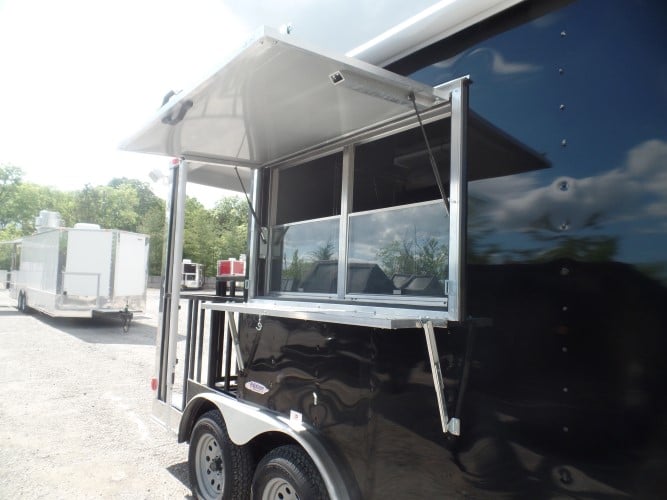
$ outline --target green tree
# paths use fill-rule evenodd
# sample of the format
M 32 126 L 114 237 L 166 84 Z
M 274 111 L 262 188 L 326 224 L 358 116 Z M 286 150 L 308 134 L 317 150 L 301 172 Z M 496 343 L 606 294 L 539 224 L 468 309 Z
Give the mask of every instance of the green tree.
M 10 164 L 0 165 L 0 200 L 4 202 L 15 190 L 18 185 L 22 182 L 23 174 L 22 169 Z
M 448 262 L 448 247 L 446 243 L 441 243 L 436 239 L 431 237 L 421 240 L 415 236 L 411 238 L 397 239 L 379 249 L 377 253 L 377 257 L 385 274 L 389 276 L 396 274 L 412 274 L 442 277 L 446 276 L 446 269 Z
M 77 222 L 93 223 L 109 229 L 119 229 L 136 232 L 142 216 L 139 212 L 139 196 L 131 186 L 123 185 L 115 188 L 110 186 L 96 186 L 86 185 L 83 190 L 79 191 L 76 197 L 74 216 Z
M 10 270 L 12 267 L 12 256 L 14 244 L 10 241 L 20 238 L 22 235 L 20 230 L 13 225 L 10 225 L 0 230 L 0 270 Z
M 160 275 L 162 272 L 163 250 L 165 234 L 165 202 L 157 198 L 157 202 L 142 216 L 138 229 L 138 232 L 146 234 L 150 237 L 149 256 L 149 273 L 152 275 Z
M 11 165 L 0 165 L 0 240 L 11 240 L 21 236 L 32 234 L 35 230 L 35 219 L 41 210 L 58 211 L 61 215 L 63 226 L 70 227 L 79 222 L 95 223 L 105 228 L 144 233 L 150 236 L 149 270 L 150 274 L 160 274 L 162 270 L 163 247 L 165 232 L 165 202 L 153 194 L 148 184 L 135 179 L 115 178 L 105 186 L 86 185 L 83 189 L 71 192 L 64 192 L 49 187 L 23 182 L 23 170 Z M 216 275 L 216 260 L 248 253 L 248 209 L 246 200 L 237 196 L 230 196 L 220 200 L 212 210 L 208 210 L 195 199 L 187 197 L 185 211 L 184 257 L 205 265 L 207 275 Z
M 240 254 L 248 254 L 248 218 L 249 212 L 247 201 L 243 198 L 236 196 L 230 196 L 221 199 L 216 205 L 212 211 L 216 224 L 220 229 L 214 251 L 216 259 L 239 258 Z M 207 274 L 211 275 L 215 274 L 215 268 L 207 269 Z
M 35 219 L 41 210 L 59 211 L 63 217 L 63 225 L 67 223 L 66 219 L 70 213 L 74 194 L 59 191 L 52 188 L 29 183 L 20 183 L 0 206 L 0 227 L 11 225 L 19 229 L 23 235 L 32 234 L 35 230 Z
M 298 249 L 295 249 L 293 253 L 291 261 L 289 266 L 284 265 L 284 270 L 282 274 L 283 278 L 293 278 L 296 282 L 300 282 L 303 277 L 304 273 L 305 263 L 304 259 L 300 258 Z
M 326 243 L 320 246 L 315 250 L 310 253 L 310 254 L 314 261 L 327 261 L 332 260 L 337 250 L 332 240 L 330 238 Z
M 197 200 L 193 198 L 187 197 L 185 207 L 185 222 L 184 235 L 183 258 L 192 260 L 194 262 L 204 264 L 206 275 L 215 275 L 218 256 L 217 244 L 220 239 L 221 229 L 212 210 L 208 210 Z

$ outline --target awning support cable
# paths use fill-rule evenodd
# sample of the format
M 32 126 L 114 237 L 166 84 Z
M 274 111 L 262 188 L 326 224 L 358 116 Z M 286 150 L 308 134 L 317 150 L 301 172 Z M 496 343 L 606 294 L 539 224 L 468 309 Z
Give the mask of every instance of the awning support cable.
M 426 133 L 421 117 L 417 107 L 415 95 L 413 92 L 409 92 L 408 99 L 413 103 L 414 110 L 420 126 L 428 153 L 430 162 L 436 181 L 442 199 L 443 199 L 447 215 L 448 217 L 450 213 L 449 206 L 449 199 L 447 194 L 445 191 L 435 159 Z
M 261 229 L 261 225 L 258 217 L 253 207 L 244 185 L 240 175 L 238 171 L 238 167 L 234 165 L 234 169 L 246 199 L 249 208 L 253 218 L 256 224 L 258 229 L 259 235 L 263 243 L 267 242 L 265 237 Z

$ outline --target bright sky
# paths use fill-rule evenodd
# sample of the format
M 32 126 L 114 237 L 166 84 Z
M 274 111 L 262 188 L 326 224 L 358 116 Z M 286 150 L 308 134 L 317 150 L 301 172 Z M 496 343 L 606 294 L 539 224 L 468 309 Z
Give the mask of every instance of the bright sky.
M 27 181 L 64 189 L 79 189 L 87 183 L 95 185 L 108 183 L 112 178 L 125 176 L 149 182 L 148 173 L 154 168 L 166 168 L 167 159 L 122 152 L 117 149 L 120 141 L 149 119 L 161 104 L 162 96 L 172 89 L 178 90 L 189 84 L 193 75 L 202 75 L 224 53 L 237 45 L 252 30 L 229 13 L 221 2 L 213 0 L 182 1 L 174 0 L 124 0 L 102 1 L 80 0 L 0 0 L 0 93 L 3 102 L 0 112 L 0 163 L 9 163 L 23 168 Z
M 23 168 L 27 181 L 67 190 L 81 189 L 87 183 L 94 185 L 107 184 L 113 177 L 128 177 L 150 182 L 148 173 L 155 168 L 167 169 L 168 159 L 118 151 L 118 144 L 153 116 L 167 91 L 188 88 L 214 68 L 227 52 L 236 49 L 261 23 L 276 27 L 291 21 L 299 39 L 342 52 L 357 46 L 429 4 L 433 0 L 391 1 L 390 5 L 371 0 L 67 0 L 0 0 L 0 164 L 12 164 Z M 208 205 L 205 194 L 192 193 Z

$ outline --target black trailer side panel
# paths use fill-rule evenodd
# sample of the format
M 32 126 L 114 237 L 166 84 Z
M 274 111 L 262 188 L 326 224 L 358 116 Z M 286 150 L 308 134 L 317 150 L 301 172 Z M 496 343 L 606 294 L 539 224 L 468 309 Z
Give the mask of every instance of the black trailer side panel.
M 262 332 L 255 334 L 256 318 L 247 317 L 242 326 L 243 353 L 250 358 L 247 374 L 241 381 L 241 397 L 286 414 L 297 409 L 344 458 L 364 498 L 660 498 L 667 489 L 667 339 L 667 8 L 658 0 L 584 0 L 556 2 L 528 2 L 395 64 L 390 68 L 432 85 L 471 74 L 470 109 L 545 156 L 552 168 L 469 183 L 467 300 L 470 315 L 489 321 L 470 330 L 465 325 L 436 331 L 446 387 L 448 410 L 462 419 L 461 437 L 453 439 L 442 434 L 423 331 L 392 331 L 264 318 Z M 465 366 L 470 370 L 465 393 L 460 392 Z

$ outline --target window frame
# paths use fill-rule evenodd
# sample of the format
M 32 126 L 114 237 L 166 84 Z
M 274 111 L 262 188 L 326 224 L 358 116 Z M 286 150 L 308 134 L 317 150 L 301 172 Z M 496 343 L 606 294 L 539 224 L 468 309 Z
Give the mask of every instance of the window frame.
M 351 314 L 359 306 L 377 306 L 379 310 L 387 311 L 388 306 L 396 314 L 403 312 L 413 314 L 423 312 L 425 318 L 432 314 L 451 321 L 460 321 L 465 316 L 465 305 L 462 290 L 465 277 L 465 240 L 467 188 L 466 177 L 466 142 L 469 80 L 465 77 L 436 87 L 450 94 L 450 99 L 446 104 L 420 112 L 423 125 L 440 120 L 450 119 L 450 178 L 443 183 L 449 186 L 449 250 L 447 278 L 444 297 L 364 294 L 347 294 L 349 221 L 353 202 L 353 183 L 355 147 L 420 126 L 419 121 L 414 114 L 407 113 L 394 122 L 379 124 L 374 128 L 327 145 L 266 167 L 270 175 L 262 177 L 269 183 L 268 218 L 269 234 L 276 225 L 275 221 L 280 170 L 343 151 L 343 160 L 340 215 L 333 216 L 340 218 L 337 293 L 333 294 L 271 291 L 269 281 L 271 276 L 272 250 L 270 244 L 266 254 L 266 265 L 263 272 L 266 286 L 251 295 L 251 300 L 289 300 L 295 304 L 316 302 L 339 303 L 350 306 Z

